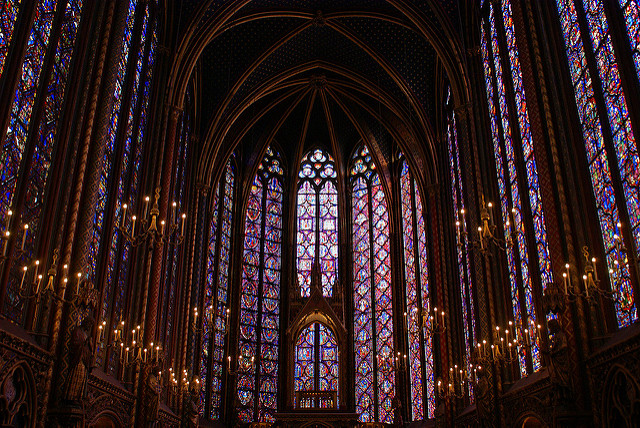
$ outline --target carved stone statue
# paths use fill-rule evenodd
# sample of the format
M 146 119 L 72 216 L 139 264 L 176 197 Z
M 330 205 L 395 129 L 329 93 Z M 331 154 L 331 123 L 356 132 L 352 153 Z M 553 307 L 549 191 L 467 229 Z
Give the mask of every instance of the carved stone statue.
M 159 383 L 157 374 L 159 369 L 157 365 L 153 364 L 149 364 L 145 366 L 144 373 L 144 385 L 142 407 L 142 413 L 145 427 L 152 427 L 158 419 L 159 399 L 160 396 L 158 387 Z
M 550 351 L 549 349 L 550 363 L 549 369 L 550 379 L 554 388 L 554 398 L 555 404 L 570 401 L 572 394 L 572 389 L 570 373 L 570 362 L 567 343 L 566 336 L 557 319 L 551 319 L 548 323 L 548 329 L 550 336 Z
M 198 386 L 199 385 L 195 380 L 190 383 L 189 391 L 185 396 L 185 400 L 183 418 L 183 426 L 189 428 L 198 426 L 198 417 L 199 413 L 198 404 L 199 393 Z
M 92 332 L 94 324 L 94 320 L 91 316 L 87 316 L 78 327 L 77 325 L 72 332 L 69 348 L 69 372 L 64 387 L 62 400 L 67 404 L 77 406 L 81 406 L 86 393 L 86 388 L 88 377 L 93 367 L 94 363 Z

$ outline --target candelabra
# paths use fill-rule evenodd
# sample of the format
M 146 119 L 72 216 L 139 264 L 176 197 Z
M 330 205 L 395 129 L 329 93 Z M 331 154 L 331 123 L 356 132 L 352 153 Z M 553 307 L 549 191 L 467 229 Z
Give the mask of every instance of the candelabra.
M 504 251 L 513 245 L 513 237 L 516 233 L 513 227 L 516 211 L 513 207 L 509 212 L 509 217 L 505 223 L 507 239 L 501 239 L 495 236 L 496 225 L 494 221 L 493 212 L 493 202 L 485 203 L 484 194 L 481 199 L 480 218 L 480 225 L 477 229 L 478 235 L 478 240 L 469 239 L 469 234 L 466 227 L 465 214 L 465 210 L 461 208 L 460 213 L 461 221 L 456 219 L 456 226 L 457 244 L 460 249 L 466 247 L 468 240 L 473 248 L 478 249 L 484 256 L 491 245 Z
M 168 241 L 173 241 L 177 245 L 181 244 L 184 239 L 184 231 L 186 220 L 186 214 L 184 213 L 177 215 L 177 203 L 173 201 L 169 217 L 168 224 L 164 219 L 158 220 L 160 215 L 158 202 L 160 197 L 160 188 L 156 188 L 154 202 L 149 211 L 150 196 L 144 197 L 143 211 L 139 221 L 137 215 L 131 215 L 131 231 L 127 231 L 129 222 L 127 218 L 128 204 L 123 204 L 122 208 L 123 212 L 122 217 L 118 225 L 118 229 L 128 242 L 135 246 L 140 245 L 150 239 L 152 243 L 162 245 Z M 138 234 L 136 227 L 137 223 L 140 224 Z M 160 226 L 158 231 L 158 222 Z
M 383 372 L 387 373 L 406 370 L 407 366 L 407 355 L 400 352 L 399 351 L 395 354 L 387 350 L 383 351 L 383 355 L 377 355 L 378 365 L 379 369 Z
M 224 317 L 223 325 L 221 330 L 219 330 L 222 334 L 226 336 L 229 331 L 230 313 L 230 308 L 223 309 L 220 311 L 215 311 L 213 304 L 208 307 L 209 313 L 208 324 L 214 328 L 216 328 L 215 324 L 215 317 L 217 314 L 220 318 Z M 193 325 L 194 331 L 199 334 L 203 331 L 204 325 L 198 325 L 197 320 L 199 315 L 198 308 L 194 306 L 194 321 Z
M 507 329 L 499 326 L 494 327 L 494 334 L 491 344 L 484 340 L 477 343 L 473 358 L 476 364 L 480 366 L 496 363 L 505 363 L 510 364 L 519 360 L 520 352 L 523 351 L 527 353 L 531 352 L 533 345 L 539 339 L 542 326 L 540 324 L 534 325 L 532 329 L 524 328 L 520 325 L 514 326 L 513 322 L 509 321 Z M 514 332 L 522 332 L 519 336 Z
M 430 336 L 439 335 L 443 334 L 446 330 L 445 313 L 444 311 L 438 311 L 438 307 L 434 307 L 432 311 L 428 303 L 426 307 L 422 309 L 422 317 L 419 316 L 419 309 L 415 307 L 411 314 L 404 313 L 405 323 L 410 332 L 412 323 L 417 323 L 419 327 L 424 329 L 425 333 Z
M 255 357 L 246 355 L 240 354 L 236 360 L 237 364 L 235 366 L 233 363 L 233 356 L 229 355 L 227 358 L 227 371 L 230 376 L 236 376 L 240 372 L 246 372 L 250 370 L 254 366 L 255 362 Z
M 467 377 L 468 373 L 466 369 L 459 369 L 457 364 L 448 370 L 448 379 L 444 382 L 440 377 L 436 383 L 436 392 L 439 397 L 444 399 L 455 398 L 463 398 L 467 393 L 467 385 L 468 381 Z
M 125 321 L 120 320 L 113 330 L 113 340 L 106 346 L 114 348 L 118 355 L 121 363 L 123 367 L 135 366 L 139 364 L 150 364 L 157 363 L 163 360 L 162 347 L 158 344 L 151 342 L 145 347 L 141 342 L 141 328 L 140 324 L 131 330 L 131 338 L 128 344 L 126 343 L 125 332 Z M 98 325 L 98 343 L 103 344 L 106 336 L 107 326 L 106 320 Z
M 7 212 L 6 218 L 2 233 L 0 234 L 0 238 L 2 249 L 2 253 L 0 257 L 0 266 L 4 265 L 4 264 L 8 259 L 8 248 L 10 239 L 12 235 L 11 228 L 12 227 L 11 222 L 13 214 L 12 210 L 10 208 Z M 20 258 L 24 253 L 24 248 L 26 240 L 28 234 L 29 224 L 25 224 L 17 228 L 16 233 L 19 233 L 20 230 L 24 230 L 23 231 L 20 248 L 17 250 L 17 254 L 15 254 L 15 258 Z

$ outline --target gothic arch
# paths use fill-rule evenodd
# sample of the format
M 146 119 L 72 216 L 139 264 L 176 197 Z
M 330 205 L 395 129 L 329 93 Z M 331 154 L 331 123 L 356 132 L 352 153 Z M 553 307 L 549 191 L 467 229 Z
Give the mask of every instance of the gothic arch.
M 13 426 L 36 427 L 37 410 L 36 385 L 33 373 L 29 365 L 22 360 L 6 371 L 0 381 L 0 424 L 3 426 Z
M 640 384 L 639 379 L 621 365 L 614 365 L 609 371 L 604 384 L 603 393 L 601 400 L 601 412 L 602 422 L 604 427 L 619 428 L 626 427 L 630 428 L 640 426 Z

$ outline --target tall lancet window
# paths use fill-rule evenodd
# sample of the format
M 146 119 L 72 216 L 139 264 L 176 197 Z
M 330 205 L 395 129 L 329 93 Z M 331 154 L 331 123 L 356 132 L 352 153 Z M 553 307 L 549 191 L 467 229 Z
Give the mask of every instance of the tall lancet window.
M 471 365 L 471 354 L 474 348 L 476 338 L 475 309 L 473 297 L 473 287 L 467 237 L 461 231 L 466 230 L 465 205 L 462 171 L 460 160 L 455 115 L 452 107 L 449 90 L 448 97 L 447 138 L 450 166 L 452 201 L 459 240 L 457 249 L 458 271 L 460 288 L 461 308 L 464 342 L 464 364 L 470 377 L 473 372 Z M 470 380 L 470 398 L 473 403 L 473 386 Z
M 356 390 L 356 410 L 362 422 L 393 422 L 392 401 L 395 395 L 395 377 L 393 369 L 394 348 L 393 335 L 393 322 L 388 208 L 384 190 L 373 159 L 366 146 L 362 145 L 356 152 L 353 158 L 350 174 L 352 194 L 353 257 L 354 317 L 354 335 Z
M 281 250 L 283 186 L 282 181 L 283 172 L 279 155 L 275 150 L 268 148 L 250 189 L 245 220 L 245 230 L 240 307 L 240 334 L 238 351 L 239 355 L 229 355 L 238 372 L 237 388 L 239 401 L 239 417 L 244 422 L 270 422 L 274 420 L 273 414 L 276 409 L 278 366 Z
M 46 186 L 53 160 L 54 148 L 57 141 L 59 123 L 69 75 L 69 66 L 73 53 L 83 4 L 82 0 L 56 2 L 42 1 L 20 5 L 21 1 L 5 1 L 0 7 L 0 71 L 2 71 L 11 39 L 19 7 L 35 8 L 35 17 L 30 32 L 16 90 L 11 101 L 10 115 L 7 129 L 0 133 L 0 220 L 14 235 L 23 224 L 29 227 L 26 239 L 21 243 L 19 239 L 14 239 L 17 247 L 25 251 L 13 262 L 1 313 L 15 322 L 22 322 L 23 300 L 18 298 L 23 264 L 35 257 L 36 241 L 44 216 L 42 211 Z M 22 202 L 15 200 L 16 192 L 20 182 L 26 184 Z M 19 204 L 21 212 L 21 218 L 7 216 L 9 209 L 16 211 Z M 46 68 L 44 59 L 53 59 Z M 39 115 L 37 105 L 44 105 Z M 56 15 L 62 15 L 62 20 L 56 21 Z M 19 51 L 22 46 L 15 46 Z
M 229 159 L 222 178 L 212 196 L 210 229 L 207 250 L 206 280 L 203 305 L 204 309 L 203 332 L 200 368 L 201 391 L 200 414 L 214 420 L 220 419 L 221 413 L 221 396 L 225 346 L 225 330 L 228 320 L 228 311 L 229 273 L 231 246 L 232 219 L 234 196 L 234 183 L 235 173 L 233 159 Z
M 517 336 L 522 344 L 525 340 L 525 329 L 535 332 L 537 323 L 536 308 L 534 302 L 534 284 L 538 283 L 543 291 L 553 280 L 535 156 L 522 75 L 515 38 L 515 32 L 509 0 L 502 0 L 500 9 L 494 10 L 493 2 L 485 2 L 482 25 L 482 48 L 488 104 L 500 200 L 499 205 L 506 241 L 513 237 L 513 246 L 507 249 L 512 304 Z M 540 337 L 534 336 L 529 354 L 524 346 L 518 349 L 521 376 L 526 375 L 530 367 L 535 371 L 541 369 Z M 523 159 L 526 174 L 518 174 L 521 169 L 517 159 Z M 526 228 L 533 231 L 534 241 L 527 241 Z
M 640 157 L 623 84 L 614 46 L 603 2 L 592 1 L 557 0 L 558 14 L 563 32 L 569 67 L 580 121 L 603 240 L 613 290 L 616 294 L 615 310 L 619 327 L 624 327 L 638 320 L 636 298 L 638 294 L 631 282 L 627 258 L 627 252 L 638 254 L 640 247 L 640 196 L 638 184 Z M 637 0 L 621 1 L 632 46 L 636 68 L 640 63 L 638 48 L 640 44 Z M 627 82 L 637 82 L 637 76 Z
M 430 291 L 429 282 L 426 227 L 423 215 L 424 210 L 419 190 L 411 174 L 407 161 L 403 159 L 400 180 L 403 247 L 407 317 L 408 341 L 408 363 L 410 382 L 410 414 L 411 420 L 420 420 L 434 417 L 435 407 L 435 395 L 433 345 L 433 339 L 430 333 L 429 317 L 422 317 L 424 309 L 429 308 Z
M 311 290 L 311 272 L 314 259 L 320 263 L 322 290 L 325 297 L 332 297 L 338 274 L 338 219 L 338 209 L 335 162 L 328 153 L 320 149 L 316 149 L 304 156 L 298 176 L 299 180 L 297 202 L 297 274 L 301 297 L 309 297 Z

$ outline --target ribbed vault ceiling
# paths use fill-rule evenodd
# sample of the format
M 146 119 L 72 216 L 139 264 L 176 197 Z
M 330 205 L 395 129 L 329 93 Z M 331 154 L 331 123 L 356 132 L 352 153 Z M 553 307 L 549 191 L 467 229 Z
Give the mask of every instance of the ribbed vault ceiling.
M 214 173 L 212 169 L 239 147 L 249 158 L 258 159 L 268 142 L 277 141 L 285 158 L 285 165 L 296 165 L 305 152 L 316 145 L 332 151 L 343 171 L 356 144 L 364 139 L 368 141 L 381 167 L 388 162 L 396 143 L 404 150 L 411 152 L 415 167 L 426 171 L 426 176 L 435 177 L 433 119 L 438 105 L 443 104 L 442 91 L 435 90 L 443 78 L 439 55 L 424 34 L 454 34 L 460 20 L 456 0 L 388 1 L 372 0 L 292 0 L 216 1 L 186 0 L 173 13 L 180 33 L 178 58 L 182 63 L 180 72 L 188 72 L 197 82 L 198 135 L 203 144 L 199 174 L 204 181 Z

